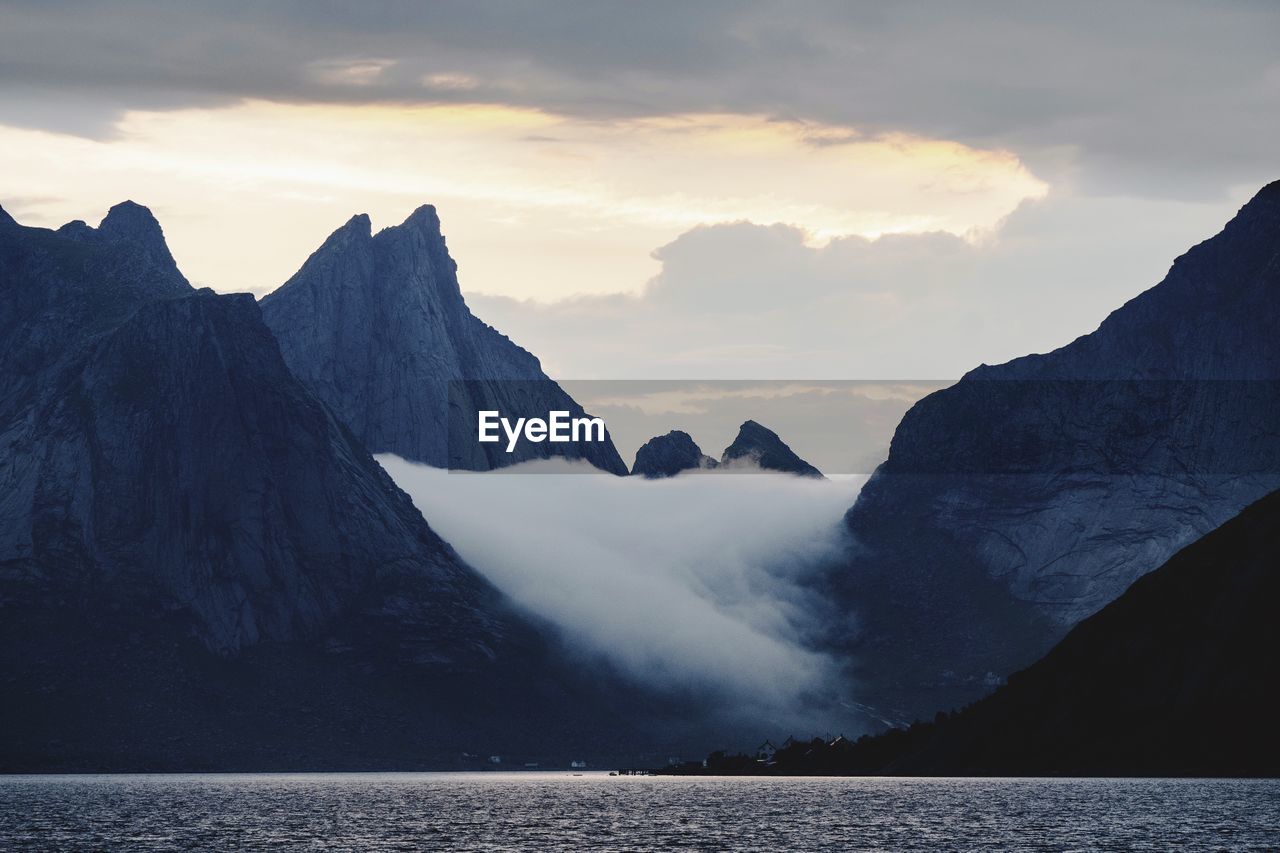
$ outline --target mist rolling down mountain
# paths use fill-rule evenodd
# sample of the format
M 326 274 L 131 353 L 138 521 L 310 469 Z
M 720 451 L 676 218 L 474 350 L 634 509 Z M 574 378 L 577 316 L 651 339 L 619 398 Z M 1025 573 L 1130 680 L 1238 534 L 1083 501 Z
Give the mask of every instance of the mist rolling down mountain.
M 1280 585 L 1280 491 L 1261 499 L 1136 582 L 1117 599 L 1073 628 L 1043 659 L 1015 674 L 993 694 L 958 712 L 870 738 L 801 741 L 777 752 L 767 764 L 748 756 L 711 755 L 706 770 L 699 766 L 672 768 L 677 773 L 909 775 L 1126 776 L 1274 776 L 1280 772 L 1280 730 L 1273 719 L 1274 689 L 1280 677 L 1280 626 L 1273 614 Z
M 610 473 L 625 475 L 628 470 L 610 440 L 556 444 L 523 441 L 509 454 L 503 445 L 476 443 L 476 411 L 497 410 L 507 417 L 544 417 L 554 409 L 581 416 L 583 409 L 542 372 L 538 359 L 471 314 L 461 296 L 454 260 L 449 255 L 435 209 L 428 205 L 418 208 L 403 224 L 372 234 L 369 217 L 361 214 L 333 233 L 290 280 L 262 300 L 263 317 L 276 336 L 286 363 L 353 431 L 372 453 L 388 452 L 438 467 L 479 471 L 552 455 L 585 460 Z
M 972 371 L 954 386 L 926 397 L 912 408 L 895 432 L 889 456 L 870 479 L 846 518 L 858 551 L 831 576 L 831 593 L 855 611 L 860 628 L 833 641 L 852 655 L 869 700 L 907 720 L 958 706 L 985 694 L 1000 678 L 1035 660 L 1070 629 L 1179 550 L 1280 485 L 1280 437 L 1275 426 L 1280 399 L 1280 182 L 1262 189 L 1219 234 L 1178 258 L 1163 281 L 1112 313 L 1097 330 L 1058 350 Z
M 55 231 L 22 227 L 0 211 L 0 338 L 0 441 L 7 462 L 0 472 L 0 755 L 0 769 L 172 769 L 430 766 L 457 760 L 459 748 L 612 750 L 626 738 L 627 726 L 548 651 L 548 641 L 442 541 L 346 426 L 291 373 L 253 298 L 193 290 L 175 267 L 156 221 L 145 208 L 126 202 L 113 208 L 97 230 L 77 222 Z

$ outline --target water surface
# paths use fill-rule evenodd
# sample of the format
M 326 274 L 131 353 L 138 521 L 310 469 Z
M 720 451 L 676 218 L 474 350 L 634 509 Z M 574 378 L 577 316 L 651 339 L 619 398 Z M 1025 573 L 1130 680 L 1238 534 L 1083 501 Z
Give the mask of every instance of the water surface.
M 113 847 L 148 850 L 318 849 L 323 850 L 553 850 L 568 849 L 629 850 L 1067 849 L 1138 850 L 1280 849 L 1280 780 L 906 779 L 864 778 L 811 779 L 612 777 L 599 773 L 407 773 L 403 774 L 303 774 L 0 776 L 0 849 L 98 850 Z

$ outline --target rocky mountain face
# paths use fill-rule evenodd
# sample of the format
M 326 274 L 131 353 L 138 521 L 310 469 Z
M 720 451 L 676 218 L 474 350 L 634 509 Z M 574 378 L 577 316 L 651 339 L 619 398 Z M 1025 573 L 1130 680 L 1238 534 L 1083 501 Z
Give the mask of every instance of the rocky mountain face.
M 838 642 L 853 653 L 867 690 L 908 718 L 973 700 L 1004 676 L 1035 659 L 1079 621 L 1097 611 L 1140 577 L 1280 484 L 1280 439 L 1274 419 L 1280 403 L 1280 207 L 1280 182 L 1266 187 L 1217 235 L 1176 260 L 1164 281 L 1112 313 L 1097 330 L 1056 351 L 974 370 L 953 386 L 922 399 L 899 424 L 887 458 L 864 488 L 846 519 L 857 550 L 833 577 L 833 594 L 856 609 L 861 627 Z
M 434 207 L 422 206 L 401 225 L 372 234 L 368 216 L 358 215 L 331 235 L 290 280 L 262 300 L 263 317 L 276 336 L 286 363 L 354 432 L 372 453 L 388 452 L 438 467 L 485 470 L 528 460 L 556 456 L 585 460 L 605 471 L 625 476 L 627 469 L 610 440 L 560 443 L 523 441 L 509 454 L 504 441 L 492 444 L 477 442 L 477 411 L 494 410 L 512 421 L 519 417 L 547 417 L 550 411 L 567 411 L 580 418 L 583 409 L 542 372 L 538 359 L 471 314 L 461 295 L 454 261 L 449 255 Z
M 0 769 L 164 769 L 438 765 L 465 743 L 479 749 L 599 746 L 595 736 L 617 718 L 553 659 L 542 631 L 508 610 L 503 598 L 440 539 L 347 427 L 290 372 L 252 297 L 192 290 L 174 266 L 157 223 L 145 209 L 128 203 L 115 207 L 97 230 L 76 222 L 56 232 L 22 226 L 0 215 L 0 388 L 0 675 L 6 698 L 0 716 Z M 605 735 L 614 744 L 625 725 Z
M 679 430 L 674 430 L 666 434 L 650 439 L 637 452 L 631 474 L 653 479 L 674 476 L 682 471 L 698 469 L 715 469 L 719 463 L 714 459 L 704 454 L 689 434 Z
M 0 387 L 0 418 L 7 419 L 19 410 L 31 406 L 35 397 L 43 392 L 44 380 L 77 354 L 76 343 L 118 323 L 143 300 L 189 293 L 191 288 L 174 263 L 160 235 L 160 227 L 148 210 L 129 201 L 113 207 L 96 230 L 77 220 L 62 227 L 55 236 L 45 230 L 23 228 L 0 209 L 0 240 L 4 240 L 4 265 L 0 270 L 5 286 L 5 298 L 0 311 Z M 91 288 L 84 284 L 89 276 L 95 281 Z
M 1076 626 L 1050 653 L 987 698 L 952 717 L 860 745 L 863 771 L 930 774 L 1093 775 L 1274 775 L 1280 772 L 1280 732 L 1269 712 L 1280 675 L 1280 623 L 1275 619 L 1274 604 L 1280 594 L 1280 493 L 1274 493 L 1173 556 L 1165 565 L 1137 580 L 1122 596 Z
M 822 478 L 821 472 L 794 453 L 774 432 L 754 421 L 750 420 L 743 423 L 734 441 L 722 452 L 721 465 L 750 464 L 765 470 L 775 470 L 809 477 Z

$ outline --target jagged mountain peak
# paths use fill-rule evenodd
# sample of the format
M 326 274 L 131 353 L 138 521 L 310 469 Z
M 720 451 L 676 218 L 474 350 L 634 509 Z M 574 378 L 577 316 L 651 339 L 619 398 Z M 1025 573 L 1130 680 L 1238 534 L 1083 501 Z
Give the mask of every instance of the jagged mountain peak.
M 290 279 L 262 300 L 265 311 L 281 301 L 313 301 L 350 315 L 353 323 L 362 315 L 382 315 L 377 323 L 400 322 L 425 310 L 429 315 L 469 315 L 456 280 L 456 267 L 445 246 L 434 206 L 421 205 L 403 223 L 373 232 L 371 220 L 366 212 L 354 215 L 326 238 Z
M 395 236 L 414 234 L 432 238 L 443 239 L 441 222 L 436 207 L 431 204 L 423 204 L 416 208 L 400 223 L 379 229 L 375 235 L 372 228 L 372 220 L 368 213 L 355 214 L 331 234 L 324 245 L 337 241 L 355 239 L 368 239 L 372 237 Z
M 157 224 L 152 232 L 135 210 L 120 209 L 105 232 L 77 221 L 55 231 L 13 223 L 0 229 L 0 267 L 6 271 L 0 278 L 0 338 L 6 345 L 0 348 L 0 415 L 18 410 L 43 395 L 42 370 L 62 363 L 81 341 L 111 327 L 149 301 L 191 292 L 191 288 L 170 257 Z M 129 216 L 134 216 L 142 230 L 127 229 Z
M 398 230 L 403 231 L 411 231 L 429 236 L 442 237 L 441 230 L 441 224 L 436 207 L 431 204 L 423 204 L 417 208 L 398 226 L 394 226 L 383 230 L 388 231 Z
M 151 236 L 161 231 L 160 224 L 149 208 L 130 200 L 125 200 L 112 206 L 99 224 L 99 229 L 106 233 L 137 236 Z
M 333 231 L 303 265 L 303 270 L 310 264 L 333 253 L 349 251 L 358 246 L 365 245 L 371 240 L 372 234 L 370 216 L 364 212 L 353 216 L 341 226 Z
M 320 287 L 334 289 L 378 285 L 384 292 L 383 299 L 398 300 L 442 299 L 453 309 L 466 310 L 456 278 L 457 266 L 448 252 L 434 205 L 426 204 L 417 208 L 401 223 L 373 232 L 371 219 L 367 213 L 356 214 L 330 234 L 293 277 L 267 298 L 298 289 Z
M 684 431 L 672 430 L 666 434 L 649 439 L 637 452 L 631 473 L 651 479 L 674 476 L 685 470 L 717 468 L 719 463 L 703 453 L 692 437 Z
M 384 228 L 375 235 L 374 242 L 383 250 L 382 262 L 396 272 L 396 282 L 402 286 L 409 285 L 430 290 L 433 298 L 438 299 L 452 310 L 471 314 L 465 306 L 457 276 L 458 265 L 449 252 L 437 211 L 433 205 L 425 204 L 414 210 L 401 224 Z
M 356 236 L 370 237 L 372 233 L 371 217 L 366 213 L 360 213 L 354 215 L 340 228 L 334 233 L 349 233 Z
M 551 455 L 582 458 L 619 475 L 628 473 L 612 442 L 523 446 L 514 454 L 475 445 L 474 413 L 468 425 L 466 411 L 483 401 L 481 408 L 544 418 L 552 409 L 582 414 L 581 408 L 543 373 L 537 359 L 473 315 L 465 304 L 435 206 L 423 204 L 401 223 L 369 236 L 368 217 L 356 217 L 328 238 L 291 279 L 261 301 L 264 318 L 277 337 L 288 366 L 346 421 L 374 452 L 390 452 L 431 465 L 484 469 Z M 470 435 L 470 444 L 450 446 L 450 432 Z
M 177 279 L 187 285 L 185 277 L 180 272 L 169 248 L 161 225 L 150 209 L 131 200 L 126 200 L 111 207 L 96 229 L 79 219 L 68 222 L 54 232 L 57 236 L 85 243 L 108 244 L 125 248 L 144 259 L 146 263 L 162 273 L 163 277 Z
M 16 220 L 0 205 L 0 227 L 17 226 Z
M 740 461 L 747 460 L 766 470 L 775 470 L 819 479 L 823 476 L 819 470 L 798 456 L 775 432 L 753 420 L 747 420 L 742 424 L 734 442 L 723 452 L 721 464 L 728 466 Z
M 112 206 L 99 224 L 98 231 L 101 236 L 109 240 L 120 242 L 129 242 L 144 249 L 155 261 L 176 267 L 164 236 L 163 230 L 159 222 L 148 208 L 130 200 Z

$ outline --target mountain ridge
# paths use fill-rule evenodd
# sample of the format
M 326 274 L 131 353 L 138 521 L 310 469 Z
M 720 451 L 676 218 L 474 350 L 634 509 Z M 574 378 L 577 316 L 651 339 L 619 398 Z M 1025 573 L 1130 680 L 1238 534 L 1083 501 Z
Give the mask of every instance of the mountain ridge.
M 388 452 L 438 467 L 485 470 L 552 455 L 585 460 L 610 473 L 624 475 L 628 472 L 610 439 L 559 444 L 520 442 L 513 453 L 476 441 L 478 410 L 496 410 L 506 417 L 546 417 L 551 410 L 567 410 L 572 418 L 586 414 L 580 406 L 542 371 L 539 359 L 475 316 L 466 306 L 435 207 L 423 204 L 402 223 L 373 233 L 368 215 L 357 215 L 328 237 L 289 280 L 261 300 L 265 320 L 275 333 L 288 366 L 341 416 L 374 453 Z
M 1272 776 L 1280 771 L 1280 735 L 1265 712 L 1271 703 L 1269 689 L 1280 675 L 1273 650 L 1280 638 L 1270 607 L 1280 589 L 1280 491 L 1263 498 L 1134 582 L 1119 598 L 1076 626 L 1045 656 L 984 699 L 956 713 L 858 743 L 844 761 L 844 771 L 901 774 Z
M 704 454 L 689 434 L 680 430 L 672 430 L 665 434 L 652 438 L 638 449 L 631 472 L 632 476 L 641 476 L 651 479 L 675 476 L 683 471 L 700 469 L 711 470 L 719 467 L 719 463 L 711 457 Z
M 764 470 L 778 471 L 813 478 L 823 478 L 822 473 L 815 467 L 799 457 L 776 433 L 753 420 L 747 420 L 740 427 L 735 439 L 723 452 L 720 463 L 724 468 L 745 463 L 755 465 Z
M 712 753 L 704 764 L 672 765 L 659 772 L 681 775 L 812 775 L 1172 777 L 1273 777 L 1280 773 L 1280 734 L 1269 713 L 1280 664 L 1274 652 L 1280 637 L 1272 605 L 1280 590 L 1280 491 L 1259 500 L 1133 583 L 1120 597 L 1077 625 L 1041 659 L 1015 674 L 989 695 L 964 708 L 872 736 L 794 741 L 758 756 Z
M 520 613 L 440 539 L 345 424 L 290 372 L 253 296 L 193 290 L 154 241 L 164 237 L 148 211 L 125 207 L 105 232 L 82 224 L 53 231 L 0 223 L 0 331 L 12 332 L 0 357 L 0 441 L 8 464 L 0 468 L 0 672 L 7 694 L 0 712 L 0 770 L 245 770 L 455 766 L 459 749 L 580 750 L 600 757 L 637 742 L 623 705 L 646 700 L 624 683 L 588 690 L 583 673 L 563 659 L 555 632 Z
M 1057 350 L 975 369 L 954 385 L 918 400 L 896 429 L 888 457 L 863 488 L 845 520 L 858 548 L 831 576 L 831 593 L 858 612 L 863 624 L 858 635 L 834 638 L 882 700 L 908 718 L 974 700 L 1005 675 L 1027 665 L 1072 627 L 1119 595 L 1137 578 L 1280 485 L 1280 446 L 1271 415 L 1280 408 L 1280 348 L 1271 329 L 1280 324 L 1280 185 L 1270 184 L 1216 235 L 1180 256 L 1162 281 L 1110 314 L 1095 331 Z

